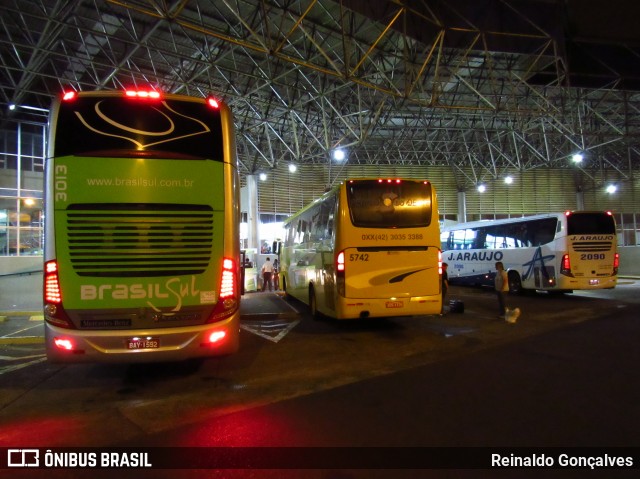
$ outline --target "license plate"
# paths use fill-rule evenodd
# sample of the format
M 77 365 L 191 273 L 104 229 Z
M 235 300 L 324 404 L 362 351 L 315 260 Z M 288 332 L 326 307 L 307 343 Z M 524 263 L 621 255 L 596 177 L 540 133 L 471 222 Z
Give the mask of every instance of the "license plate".
M 126 341 L 128 350 L 135 350 L 156 349 L 160 347 L 160 342 L 158 338 L 133 338 Z
M 589 284 L 592 285 L 597 285 L 599 284 L 599 280 L 597 279 L 591 279 L 590 281 L 589 279 Z
M 386 304 L 386 308 L 402 308 L 404 307 L 404 303 L 401 301 L 387 301 Z

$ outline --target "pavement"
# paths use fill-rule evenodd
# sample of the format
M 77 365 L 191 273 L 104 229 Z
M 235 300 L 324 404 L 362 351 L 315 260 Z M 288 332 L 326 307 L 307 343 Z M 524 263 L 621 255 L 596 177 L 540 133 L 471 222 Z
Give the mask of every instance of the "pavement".
M 43 343 L 44 339 L 42 291 L 42 271 L 39 272 L 0 276 L 0 346 L 10 344 L 28 344 Z M 290 317 L 295 312 L 280 296 L 284 293 L 277 291 L 275 292 L 255 292 L 247 293 L 242 297 L 240 309 L 242 321 L 271 320 Z

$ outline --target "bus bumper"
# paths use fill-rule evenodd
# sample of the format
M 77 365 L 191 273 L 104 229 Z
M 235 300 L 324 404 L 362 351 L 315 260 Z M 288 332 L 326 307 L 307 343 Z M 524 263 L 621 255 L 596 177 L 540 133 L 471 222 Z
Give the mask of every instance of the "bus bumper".
M 344 313 L 340 315 L 340 319 L 361 319 L 379 317 L 415 316 L 440 314 L 442 305 L 441 295 L 433 296 L 377 299 L 340 298 L 340 309 Z
M 178 361 L 193 358 L 219 356 L 235 353 L 239 347 L 239 311 L 231 317 L 224 321 L 202 325 L 186 327 L 178 329 L 163 328 L 140 330 L 122 330 L 112 331 L 66 329 L 57 327 L 45 322 L 45 342 L 47 358 L 51 363 L 136 363 Z

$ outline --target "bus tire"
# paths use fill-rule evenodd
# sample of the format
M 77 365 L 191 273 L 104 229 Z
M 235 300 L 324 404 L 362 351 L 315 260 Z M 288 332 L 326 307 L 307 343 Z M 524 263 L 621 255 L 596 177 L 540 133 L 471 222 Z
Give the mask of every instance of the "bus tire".
M 524 292 L 520 276 L 516 271 L 508 271 L 509 292 L 515 294 L 523 294 Z
M 321 313 L 319 313 L 317 306 L 317 300 L 314 287 L 311 283 L 309 286 L 309 306 L 312 318 L 315 320 L 321 319 Z

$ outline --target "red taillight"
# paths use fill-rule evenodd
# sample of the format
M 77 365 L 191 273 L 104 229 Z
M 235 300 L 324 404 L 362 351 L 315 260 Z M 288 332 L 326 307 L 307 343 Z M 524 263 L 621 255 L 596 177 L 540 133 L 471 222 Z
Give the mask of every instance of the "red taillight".
M 336 275 L 336 282 L 337 290 L 339 295 L 344 297 L 346 293 L 345 274 L 346 269 L 345 260 L 345 253 L 346 252 L 342 251 L 337 254 L 335 262 Z
M 345 256 L 344 251 L 341 251 L 338 255 L 336 259 L 336 271 L 339 273 L 344 273 L 345 271 Z
M 215 343 L 220 341 L 226 337 L 226 332 L 224 331 L 215 331 L 210 334 L 208 339 L 209 343 Z
M 220 290 L 220 299 L 224 299 L 234 297 L 236 293 L 235 290 L 235 279 L 236 275 L 234 261 L 230 259 L 226 258 L 223 261 L 223 266 Z
M 63 95 L 62 99 L 65 101 L 70 101 L 75 99 L 76 97 L 76 92 L 74 91 L 70 91 L 68 92 L 64 92 Z
M 237 295 L 238 291 L 237 278 L 238 280 L 237 262 L 229 258 L 224 258 L 222 264 L 222 268 L 218 301 L 212 313 L 206 322 L 213 322 L 220 321 L 232 315 L 239 307 Z
M 442 275 L 443 273 L 443 265 L 442 256 L 442 252 L 440 249 L 438 252 L 438 269 L 439 275 Z
M 571 270 L 571 266 L 569 254 L 565 254 L 562 258 L 561 265 L 561 269 L 560 273 L 567 276 L 572 276 Z
M 45 264 L 44 293 L 44 297 L 45 303 L 50 303 L 59 304 L 62 302 L 61 293 L 58 276 L 57 262 L 53 261 L 50 261 Z
M 615 253 L 614 257 L 613 272 L 614 275 L 617 275 L 619 266 L 620 259 L 619 257 L 619 253 Z
M 71 329 L 75 327 L 65 311 L 62 302 L 62 296 L 58 272 L 58 266 L 56 261 L 47 261 L 44 266 L 44 305 L 45 319 L 47 322 L 59 327 Z
M 69 351 L 73 350 L 74 348 L 73 342 L 69 339 L 65 338 L 60 338 L 56 337 L 55 339 L 54 337 L 54 343 L 57 348 L 60 349 L 64 350 Z
M 219 103 L 215 98 L 209 97 L 207 100 L 208 105 L 213 108 L 216 109 L 220 108 L 220 104 Z

